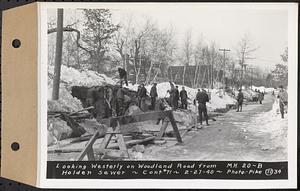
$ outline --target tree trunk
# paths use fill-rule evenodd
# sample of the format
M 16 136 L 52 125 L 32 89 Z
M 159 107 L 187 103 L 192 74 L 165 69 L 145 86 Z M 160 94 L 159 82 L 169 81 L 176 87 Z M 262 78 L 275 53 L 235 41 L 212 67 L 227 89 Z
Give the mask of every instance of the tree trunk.
M 54 100 L 58 100 L 59 98 L 59 94 L 60 78 L 61 68 L 62 54 L 63 36 L 63 9 L 58 9 L 57 12 L 57 26 L 56 43 L 55 62 L 54 73 L 53 84 L 52 99 Z
M 186 68 L 186 64 L 184 67 L 182 81 L 183 79 L 182 83 L 183 87 L 185 84 L 185 76 Z
M 152 69 L 153 67 L 153 61 L 150 60 L 150 67 L 148 71 L 145 84 L 148 85 L 150 81 Z

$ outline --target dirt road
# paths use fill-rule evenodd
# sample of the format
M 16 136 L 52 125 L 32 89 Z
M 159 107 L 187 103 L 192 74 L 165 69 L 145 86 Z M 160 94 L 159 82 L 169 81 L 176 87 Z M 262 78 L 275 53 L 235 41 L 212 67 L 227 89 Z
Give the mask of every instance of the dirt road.
M 182 145 L 175 145 L 176 141 L 171 141 L 161 146 L 149 146 L 143 155 L 143 158 L 153 160 L 239 160 L 274 161 L 282 161 L 287 160 L 287 143 L 286 139 L 287 129 L 287 119 L 284 119 L 280 122 L 281 126 L 275 130 L 267 126 L 269 122 L 264 121 L 264 120 L 272 108 L 275 99 L 270 95 L 266 95 L 262 105 L 256 104 L 247 105 L 243 107 L 243 112 L 238 112 L 232 110 L 217 118 L 217 121 L 211 122 L 210 126 L 195 131 L 191 131 L 183 138 L 184 144 Z

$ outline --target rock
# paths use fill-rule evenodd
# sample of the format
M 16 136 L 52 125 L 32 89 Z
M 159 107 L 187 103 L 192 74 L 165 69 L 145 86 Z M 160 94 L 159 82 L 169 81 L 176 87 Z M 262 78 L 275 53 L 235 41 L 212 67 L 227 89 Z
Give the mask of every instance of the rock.
M 268 146 L 264 146 L 260 149 L 263 151 L 266 151 L 270 149 L 271 148 L 266 147 Z
M 110 149 L 106 149 L 102 158 L 105 159 L 117 159 L 124 158 L 128 158 L 128 153 L 125 151 L 116 150 Z
M 139 107 L 135 105 L 131 105 L 127 110 L 125 113 L 125 115 L 135 115 L 143 113 Z
M 143 159 L 143 154 L 140 152 L 134 152 L 130 153 L 130 158 L 140 160 L 138 159 Z
M 144 153 L 145 152 L 145 148 L 144 145 L 136 145 L 134 146 L 133 146 L 132 150 L 136 152 L 139 152 Z
M 53 145 L 57 143 L 57 138 L 52 134 L 53 133 L 48 131 L 47 140 L 47 146 Z
M 197 123 L 197 115 L 189 111 L 183 110 L 177 110 L 173 112 L 174 117 L 177 122 L 185 126 L 191 126 Z
M 98 123 L 96 119 L 85 119 L 84 121 L 79 124 L 82 125 L 85 129 L 88 132 L 85 134 L 93 134 L 98 130 L 100 135 L 105 135 L 106 131 L 107 133 L 108 126 L 105 124 Z
M 154 144 L 161 145 L 166 143 L 166 140 L 154 140 Z
M 54 136 L 58 141 L 72 137 L 71 136 L 73 131 L 72 130 L 67 124 L 66 122 L 59 118 L 48 118 L 48 130 L 49 136 Z

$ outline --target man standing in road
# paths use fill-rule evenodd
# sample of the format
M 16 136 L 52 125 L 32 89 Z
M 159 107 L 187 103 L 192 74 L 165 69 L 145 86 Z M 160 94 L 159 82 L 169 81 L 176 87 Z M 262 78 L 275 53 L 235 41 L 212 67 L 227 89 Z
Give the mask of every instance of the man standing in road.
M 151 110 L 154 110 L 155 109 L 156 101 L 157 96 L 158 98 L 157 89 L 157 83 L 154 83 L 152 87 L 151 88 L 150 92 L 151 102 Z
M 208 126 L 209 125 L 208 122 L 208 117 L 207 113 L 206 102 L 209 102 L 209 97 L 205 90 L 203 88 L 201 93 L 200 89 L 199 88 L 198 91 L 198 92 L 196 96 L 196 100 L 198 101 L 198 109 L 200 121 L 201 126 L 202 124 L 202 112 L 204 115 L 204 117 L 206 121 L 206 125 Z
M 287 106 L 288 102 L 288 92 L 287 94 L 286 90 L 284 90 L 282 85 L 278 87 L 281 89 L 279 90 L 277 98 L 279 99 L 279 103 L 280 111 L 282 119 L 284 118 L 284 107 Z
M 237 112 L 242 112 L 242 107 L 244 96 L 241 89 L 239 89 L 239 92 L 237 96 Z
M 264 98 L 263 92 L 259 92 L 258 99 L 258 100 L 261 105 Z
M 183 86 L 181 91 L 180 92 L 181 105 L 182 109 L 187 109 L 187 100 L 188 98 L 187 93 L 184 86 Z

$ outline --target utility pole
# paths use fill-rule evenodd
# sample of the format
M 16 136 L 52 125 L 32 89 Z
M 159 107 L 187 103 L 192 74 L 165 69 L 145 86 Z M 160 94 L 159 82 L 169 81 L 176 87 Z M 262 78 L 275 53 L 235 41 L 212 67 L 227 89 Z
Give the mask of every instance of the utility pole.
M 250 85 L 252 91 L 253 81 L 253 68 L 251 67 L 247 68 L 251 70 L 250 79 L 250 84 L 251 86 Z
M 63 44 L 63 13 L 64 15 L 63 9 L 58 9 L 57 12 L 57 28 L 56 41 L 55 60 L 54 72 L 53 83 L 52 96 L 52 100 L 58 100 L 59 98 L 60 76 L 61 74 L 62 50 Z
M 231 49 L 227 49 L 223 48 L 225 49 L 220 49 L 218 50 L 223 52 L 223 76 L 224 90 L 223 88 L 224 92 L 224 96 L 225 94 L 225 86 L 226 88 L 225 79 L 225 63 L 226 61 L 225 60 L 226 52 L 229 52 L 230 50 Z

